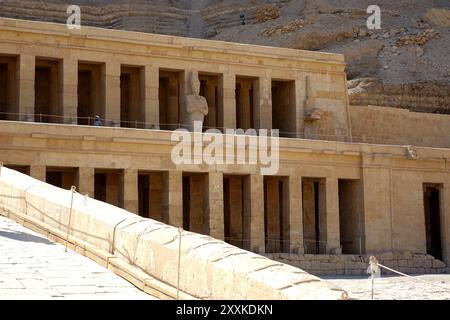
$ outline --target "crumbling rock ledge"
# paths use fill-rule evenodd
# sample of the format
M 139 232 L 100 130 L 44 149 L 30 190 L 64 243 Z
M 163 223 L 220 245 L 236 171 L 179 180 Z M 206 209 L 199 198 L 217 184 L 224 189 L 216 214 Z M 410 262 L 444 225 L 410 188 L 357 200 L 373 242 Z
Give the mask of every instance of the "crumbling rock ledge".
M 349 101 L 351 105 L 374 105 L 408 109 L 412 111 L 445 114 L 450 114 L 450 84 L 427 82 L 422 83 L 400 84 L 389 84 L 370 78 L 363 78 L 348 81 L 348 85 Z

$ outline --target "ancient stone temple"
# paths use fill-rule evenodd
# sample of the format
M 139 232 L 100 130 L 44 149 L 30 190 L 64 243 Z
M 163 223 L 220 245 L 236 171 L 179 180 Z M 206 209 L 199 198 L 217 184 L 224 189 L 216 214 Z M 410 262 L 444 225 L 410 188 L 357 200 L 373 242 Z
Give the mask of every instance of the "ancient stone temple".
M 332 258 L 386 252 L 399 261 L 405 260 L 405 268 L 443 268 L 450 260 L 450 121 L 449 115 L 420 114 L 399 109 L 364 106 L 349 106 L 344 59 L 342 55 L 84 27 L 79 30 L 69 30 L 65 25 L 0 18 L 0 161 L 8 167 L 64 188 L 74 185 L 79 192 L 138 214 L 195 232 L 207 234 L 247 250 L 296 263 L 307 270 L 341 270 Z M 176 143 L 170 139 L 174 129 L 189 127 L 198 115 L 203 120 L 203 132 L 212 127 L 223 132 L 227 129 L 279 129 L 279 169 L 277 175 L 261 175 L 261 164 L 173 164 L 170 152 Z M 410 266 L 413 254 L 431 255 L 435 257 Z M 313 263 L 319 256 L 329 256 L 329 265 Z M 312 260 L 303 266 L 297 257 L 306 256 Z M 102 126 L 93 126 L 97 114 L 101 120 Z M 189 113 L 193 105 L 196 117 Z

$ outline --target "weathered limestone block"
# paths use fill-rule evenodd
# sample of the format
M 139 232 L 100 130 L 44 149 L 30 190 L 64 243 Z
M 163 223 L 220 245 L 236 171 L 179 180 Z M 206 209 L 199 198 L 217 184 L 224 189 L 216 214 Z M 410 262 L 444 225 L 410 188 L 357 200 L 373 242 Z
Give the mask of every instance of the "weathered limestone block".
M 392 260 L 396 258 L 394 254 L 390 252 L 386 253 L 384 253 L 378 256 L 379 260 L 385 260 L 383 261 Z
M 292 254 L 286 253 L 280 253 L 280 258 L 283 259 L 290 261 L 292 256 L 290 255 Z
M 412 253 L 407 251 L 403 252 L 401 256 L 402 256 L 403 259 L 407 260 L 411 260 L 413 257 Z
M 416 271 L 417 274 L 421 274 L 425 273 L 425 270 L 427 269 L 423 268 L 417 268 Z
M 280 206 L 280 200 L 279 185 L 278 180 L 274 179 L 268 179 L 264 181 L 265 193 L 266 191 L 265 200 L 265 216 L 266 214 L 265 223 L 266 251 L 271 252 L 279 252 L 282 250 L 279 239 L 281 238 L 280 229 L 280 213 L 282 209 Z M 280 257 L 283 259 L 289 260 L 289 255 L 283 252 Z
M 236 83 L 236 75 L 228 73 L 224 73 L 219 79 L 219 87 L 220 89 L 218 93 L 219 107 L 218 106 L 219 119 L 219 123 L 222 123 L 224 128 L 232 129 L 236 129 L 236 101 L 235 97 Z
M 299 267 L 303 269 L 308 270 L 312 268 L 312 265 L 310 261 L 300 261 L 300 265 Z
M 401 267 L 406 267 L 408 263 L 407 264 L 407 260 L 399 260 L 398 262 L 398 266 Z M 431 267 L 431 262 L 430 265 Z
M 62 112 L 64 119 L 64 123 L 69 124 L 77 124 L 78 91 L 77 93 L 78 83 L 78 62 L 74 59 L 65 58 L 62 62 L 62 72 L 59 74 L 62 74 L 62 82 L 60 90 L 60 94 L 62 102 Z
M 170 170 L 164 176 L 164 190 L 163 211 L 164 221 L 173 226 L 178 227 L 183 227 L 183 218 L 182 195 L 182 172 L 178 171 Z
M 208 197 L 207 204 L 209 220 L 209 235 L 217 239 L 224 240 L 224 218 L 223 211 L 224 213 L 223 202 L 223 174 L 220 172 L 210 172 L 208 175 L 208 186 L 207 195 Z
M 417 267 L 416 268 L 424 266 L 423 265 L 423 261 L 421 260 L 415 260 L 417 259 L 413 260 L 413 267 Z
M 333 270 L 337 269 L 338 266 L 332 263 L 327 262 L 323 262 L 321 263 L 320 264 L 320 269 L 323 270 L 327 271 L 328 270 Z
M 288 181 L 289 199 L 288 197 L 289 205 L 289 233 L 290 247 L 289 249 L 291 253 L 304 254 L 303 233 L 303 225 L 302 204 L 301 185 L 302 187 L 301 177 L 291 176 Z
M 270 76 L 266 75 L 266 76 L 259 78 L 256 82 L 256 94 L 255 96 L 258 101 L 254 116 L 255 116 L 255 127 L 258 129 L 272 129 L 272 114 L 271 81 Z
M 391 268 L 396 269 L 398 266 L 398 262 L 395 260 L 390 260 L 386 262 L 386 266 L 390 267 Z M 421 261 L 419 266 L 423 265 L 422 264 Z
M 245 192 L 244 207 L 245 208 L 244 215 L 244 219 L 249 229 L 246 234 L 249 240 L 249 250 L 254 252 L 263 253 L 265 252 L 264 230 L 264 207 L 263 176 L 257 175 L 250 175 L 244 185 Z
M 436 260 L 433 261 L 433 268 L 445 268 L 446 266 L 446 264 L 445 263 L 441 261 L 436 259 Z
M 130 212 L 137 214 L 138 212 L 138 173 L 136 169 L 125 169 L 123 174 L 124 176 L 124 192 L 123 196 L 124 200 L 124 209 Z
M 265 253 L 264 256 L 269 259 L 272 259 L 273 261 L 274 254 L 272 253 Z
M 78 170 L 77 179 L 76 177 L 79 190 L 76 190 L 80 193 L 84 195 L 88 194 L 87 195 L 93 198 L 94 196 L 95 171 L 94 168 L 86 167 L 80 167 Z
M 365 244 L 367 252 L 377 252 L 391 248 L 390 212 L 390 209 L 388 205 L 390 197 L 390 180 L 389 169 L 376 169 L 368 167 L 364 167 L 362 172 L 363 176 L 364 190 L 364 194 L 376 194 L 376 197 L 364 197 L 365 225 L 366 242 Z M 385 235 L 382 237 L 378 236 L 381 234 Z M 363 156 L 363 161 L 367 161 L 366 160 Z M 370 224 L 366 222 L 370 220 Z
M 33 113 L 34 115 L 35 95 L 34 85 L 35 79 L 35 56 L 27 54 L 21 54 L 19 59 L 18 76 L 18 80 L 19 86 L 17 91 L 18 111 L 20 115 L 20 120 L 25 121 L 34 121 Z
M 102 77 L 104 80 L 103 84 L 104 86 L 103 95 L 104 93 L 104 107 L 103 107 L 105 118 L 108 121 L 107 124 L 116 127 L 120 125 L 120 119 L 121 115 L 120 108 L 120 80 L 121 68 L 120 63 L 114 60 L 111 60 L 105 63 Z
M 144 93 L 144 109 L 146 128 L 151 129 L 159 129 L 159 68 L 154 66 L 147 65 L 142 68 L 141 72 L 144 76 L 143 86 L 143 90 L 140 91 Z
M 326 230 L 327 240 L 327 253 L 341 254 L 340 243 L 339 216 L 338 188 L 338 179 L 334 178 L 327 178 L 326 181 L 326 213 L 327 211 L 326 220 L 327 218 L 326 224 L 327 232 Z
M 42 165 L 34 165 L 30 166 L 30 176 L 38 180 L 45 182 L 46 180 L 46 167 Z

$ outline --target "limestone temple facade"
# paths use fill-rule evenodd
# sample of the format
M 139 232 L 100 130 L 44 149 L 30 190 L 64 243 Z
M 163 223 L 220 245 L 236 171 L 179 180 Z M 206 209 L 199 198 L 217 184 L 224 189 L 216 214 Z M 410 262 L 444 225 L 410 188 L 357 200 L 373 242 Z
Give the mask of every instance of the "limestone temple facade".
M 446 263 L 450 262 L 450 122 L 449 115 L 416 114 L 410 111 L 379 107 L 348 106 L 345 65 L 343 55 L 83 27 L 79 30 L 69 30 L 65 25 L 0 18 L 0 160 L 4 165 L 66 189 L 74 184 L 81 193 L 123 208 L 131 212 L 192 231 L 209 235 L 250 251 L 263 254 L 318 255 L 411 254 L 428 254 Z M 201 96 L 206 98 L 208 106 L 202 128 L 233 129 L 280 129 L 280 169 L 276 176 L 260 175 L 260 165 L 221 164 L 191 164 L 175 165 L 171 160 L 171 132 L 179 127 L 189 127 L 190 117 L 186 112 L 192 71 L 198 75 Z M 100 117 L 102 126 L 94 126 L 95 115 Z

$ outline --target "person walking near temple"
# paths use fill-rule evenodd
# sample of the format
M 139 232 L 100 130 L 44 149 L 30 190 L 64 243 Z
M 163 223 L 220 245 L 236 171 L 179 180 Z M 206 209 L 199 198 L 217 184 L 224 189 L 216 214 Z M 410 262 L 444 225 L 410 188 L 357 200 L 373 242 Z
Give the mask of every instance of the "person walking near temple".
M 102 126 L 102 122 L 99 116 L 97 114 L 95 117 L 94 126 Z

